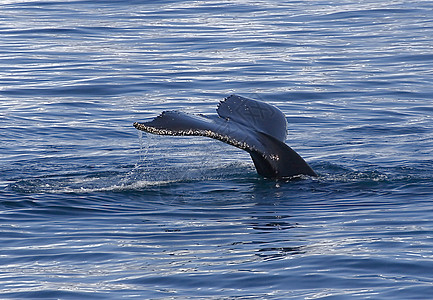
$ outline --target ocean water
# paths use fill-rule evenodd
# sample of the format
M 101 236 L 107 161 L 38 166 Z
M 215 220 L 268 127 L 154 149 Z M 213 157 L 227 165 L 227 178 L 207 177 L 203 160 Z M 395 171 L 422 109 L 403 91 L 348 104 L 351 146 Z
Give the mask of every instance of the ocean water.
M 432 1 L 380 0 L 302 1 L 138 1 L 27 1 L 7 0 L 0 7 L 0 299 L 355 299 L 429 299 L 433 293 L 433 7 Z M 320 176 L 295 180 L 276 181 L 259 177 L 247 153 L 217 141 L 204 138 L 140 135 L 132 125 L 170 109 L 212 114 L 220 100 L 233 93 L 268 102 L 282 109 L 289 123 L 287 143 L 305 158 Z

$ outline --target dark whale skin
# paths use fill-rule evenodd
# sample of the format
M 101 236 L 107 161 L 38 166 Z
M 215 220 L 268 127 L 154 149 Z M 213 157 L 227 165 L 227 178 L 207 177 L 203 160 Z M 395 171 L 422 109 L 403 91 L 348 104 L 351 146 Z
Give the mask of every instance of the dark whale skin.
M 301 175 L 318 176 L 304 159 L 284 142 L 287 134 L 287 122 L 285 116 L 278 108 L 263 102 L 235 95 L 231 95 L 219 103 L 217 110 L 218 115 L 207 116 L 187 113 L 178 111 L 165 111 L 159 116 L 148 122 L 141 123 L 135 122 L 134 127 L 139 130 L 160 135 L 185 136 L 204 136 L 216 139 L 249 152 L 259 175 L 268 178 L 287 178 Z

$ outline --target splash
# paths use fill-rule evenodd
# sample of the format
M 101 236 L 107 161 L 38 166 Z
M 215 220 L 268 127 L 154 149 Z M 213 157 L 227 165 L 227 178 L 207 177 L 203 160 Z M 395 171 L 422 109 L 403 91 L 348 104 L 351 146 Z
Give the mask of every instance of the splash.
M 144 134 L 138 130 L 139 149 L 138 154 L 138 161 L 133 165 L 123 165 L 113 168 L 107 167 L 101 170 L 94 171 L 94 167 L 82 166 L 81 171 L 79 165 L 72 168 L 68 171 L 60 170 L 55 174 L 46 175 L 37 177 L 21 179 L 9 184 L 8 188 L 23 193 L 83 193 L 115 191 L 134 191 L 151 190 L 179 183 L 185 183 L 242 177 L 247 173 L 255 174 L 246 157 L 246 163 L 241 163 L 228 159 L 233 153 L 228 154 L 226 145 L 218 142 L 197 139 L 184 141 L 191 138 L 181 138 L 177 140 L 156 138 L 150 134 Z

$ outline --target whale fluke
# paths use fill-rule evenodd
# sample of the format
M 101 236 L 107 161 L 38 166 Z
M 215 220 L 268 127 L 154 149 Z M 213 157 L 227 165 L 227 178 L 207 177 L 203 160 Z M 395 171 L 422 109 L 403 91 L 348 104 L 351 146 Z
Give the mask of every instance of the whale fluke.
M 231 95 L 219 103 L 217 110 L 218 115 L 205 116 L 177 111 L 165 111 L 159 116 L 148 122 L 141 123 L 135 122 L 134 127 L 139 130 L 160 135 L 187 136 L 204 136 L 216 139 L 244 150 L 249 153 L 259 174 L 268 178 L 282 178 L 300 175 L 318 176 L 300 155 L 284 143 L 287 133 L 287 122 L 283 113 L 277 108 L 266 103 L 235 95 Z

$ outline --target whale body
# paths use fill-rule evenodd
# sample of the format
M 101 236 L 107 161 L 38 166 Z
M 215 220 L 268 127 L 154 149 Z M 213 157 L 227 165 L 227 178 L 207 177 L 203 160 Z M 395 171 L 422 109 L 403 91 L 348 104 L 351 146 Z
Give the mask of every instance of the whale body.
M 235 95 L 231 95 L 220 102 L 217 108 L 217 115 L 209 115 L 193 114 L 177 111 L 165 111 L 151 121 L 141 123 L 137 122 L 133 124 L 135 128 L 153 134 L 179 136 L 204 136 L 216 139 L 244 150 L 249 153 L 259 174 L 267 178 L 286 178 L 301 175 L 318 176 L 303 158 L 285 143 L 287 132 L 287 122 L 284 114 L 276 107 L 263 102 Z

